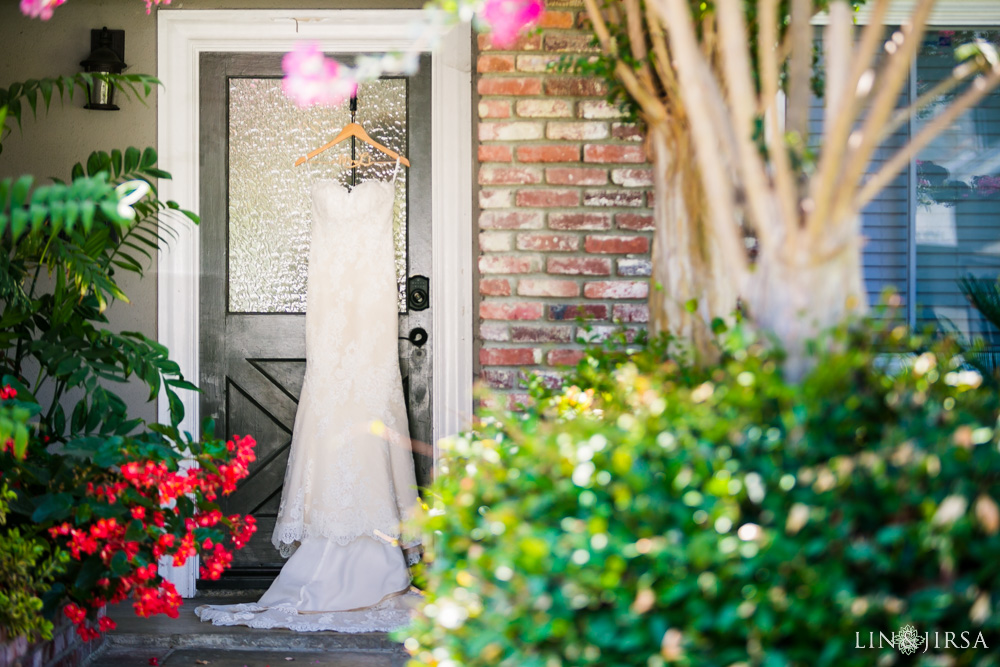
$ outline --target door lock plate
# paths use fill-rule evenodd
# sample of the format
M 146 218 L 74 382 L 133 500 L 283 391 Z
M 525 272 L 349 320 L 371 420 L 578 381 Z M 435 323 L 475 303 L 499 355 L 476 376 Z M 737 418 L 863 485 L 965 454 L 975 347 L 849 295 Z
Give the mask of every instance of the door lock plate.
M 410 310 L 417 311 L 421 311 L 429 308 L 430 303 L 429 298 L 429 279 L 425 276 L 418 275 L 414 276 L 410 276 L 407 281 L 407 305 Z

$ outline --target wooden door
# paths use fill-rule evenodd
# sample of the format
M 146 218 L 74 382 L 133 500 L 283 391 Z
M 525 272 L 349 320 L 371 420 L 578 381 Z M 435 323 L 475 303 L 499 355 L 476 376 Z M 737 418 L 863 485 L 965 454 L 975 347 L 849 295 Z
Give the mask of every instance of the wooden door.
M 270 541 L 279 503 L 305 365 L 305 295 L 310 219 L 309 184 L 317 178 L 335 178 L 349 186 L 353 172 L 332 163 L 343 153 L 350 155 L 349 141 L 325 152 L 319 164 L 293 167 L 294 159 L 330 140 L 351 117 L 346 103 L 340 108 L 298 108 L 281 93 L 281 54 L 213 53 L 200 56 L 201 248 L 200 361 L 201 415 L 215 419 L 218 437 L 249 434 L 257 440 L 257 460 L 235 493 L 220 500 L 222 512 L 253 514 L 260 528 L 248 545 L 235 553 L 233 567 L 222 582 L 199 582 L 199 588 L 265 587 L 284 563 Z M 359 86 L 357 119 L 375 140 L 409 157 L 412 167 L 399 175 L 394 228 L 399 286 L 399 356 L 413 440 L 431 442 L 431 383 L 429 287 L 423 278 L 431 276 L 430 149 L 430 62 L 424 58 L 417 76 L 382 79 Z M 378 165 L 358 168 L 355 181 L 389 177 L 393 166 Z M 425 486 L 433 469 L 430 457 L 414 452 L 419 486 Z

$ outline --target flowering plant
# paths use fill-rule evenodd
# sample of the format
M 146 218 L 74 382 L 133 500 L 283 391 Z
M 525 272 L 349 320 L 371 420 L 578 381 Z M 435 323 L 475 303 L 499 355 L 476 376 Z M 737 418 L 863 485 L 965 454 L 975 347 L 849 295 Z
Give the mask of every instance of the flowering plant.
M 173 585 L 161 578 L 158 565 L 181 565 L 191 556 L 201 555 L 203 578 L 218 578 L 232 560 L 231 548 L 241 548 L 257 528 L 252 517 L 224 516 L 215 500 L 233 491 L 255 457 L 250 436 L 221 441 L 214 436 L 214 424 L 206 422 L 200 442 L 178 427 L 184 415 L 178 392 L 198 389 L 184 379 L 164 347 L 138 333 L 109 331 L 106 309 L 112 301 L 129 301 L 116 280 L 116 271 L 144 272 L 143 258 L 156 249 L 177 220 L 197 224 L 199 216 L 157 196 L 154 183 L 171 175 L 157 168 L 155 149 L 96 152 L 72 169 L 72 181 L 34 188 L 31 176 L 0 181 L 0 417 L 0 483 L 8 506 L 0 526 L 0 563 L 21 562 L 28 549 L 46 577 L 21 578 L 21 590 L 0 595 L 0 619 L 18 618 L 17 633 L 46 635 L 48 622 L 25 618 L 26 613 L 51 618 L 61 609 L 85 640 L 115 626 L 98 612 L 107 603 L 131 599 L 136 613 L 177 615 L 181 600 Z M 147 423 L 128 414 L 126 403 L 112 388 L 129 381 L 144 384 L 151 401 L 161 394 L 169 405 L 169 424 Z M 29 103 L 39 92 L 26 83 L 3 89 L 1 112 L 27 90 Z

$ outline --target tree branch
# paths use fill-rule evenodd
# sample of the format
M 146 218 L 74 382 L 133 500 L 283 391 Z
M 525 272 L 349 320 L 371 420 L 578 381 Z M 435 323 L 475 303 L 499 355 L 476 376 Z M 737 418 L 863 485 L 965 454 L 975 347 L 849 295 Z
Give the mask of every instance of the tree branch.
M 813 11 L 811 0 L 791 0 L 791 7 L 789 33 L 791 41 L 788 69 L 788 99 L 786 122 L 788 131 L 797 135 L 801 145 L 805 146 L 808 142 L 808 120 L 813 53 L 812 28 L 810 24 Z
M 874 176 L 867 180 L 860 189 L 853 203 L 855 210 L 860 210 L 909 164 L 910 160 L 953 122 L 964 112 L 976 104 L 1000 83 L 1000 65 L 993 68 L 989 76 L 976 79 L 965 92 L 921 129 L 919 133 L 905 146 L 895 153 Z
M 869 24 L 864 28 L 851 70 L 850 77 L 845 83 L 844 95 L 836 106 L 828 105 L 824 125 L 824 141 L 817 171 L 811 182 L 811 194 L 813 205 L 807 225 L 814 236 L 819 233 L 828 217 L 833 197 L 838 185 L 849 135 L 861 108 L 860 100 L 866 99 L 870 85 L 864 90 L 859 89 L 862 77 L 871 70 L 872 62 L 884 31 L 882 22 L 889 5 L 889 0 L 877 0 L 871 15 Z M 836 16 L 831 5 L 831 24 L 835 19 L 849 26 L 852 22 L 850 7 L 839 1 Z M 854 50 L 848 38 L 845 52 L 850 53 Z
M 794 174 L 791 168 L 783 131 L 779 123 L 777 104 L 778 100 L 780 67 L 778 36 L 778 0 L 758 0 L 757 9 L 759 27 L 758 42 L 758 61 L 760 69 L 762 113 L 767 127 L 765 138 L 779 206 L 786 222 L 784 231 L 786 241 L 797 234 L 798 200 Z
M 749 64 L 751 55 L 747 37 L 747 27 L 744 19 L 743 0 L 717 0 L 717 10 L 723 70 L 729 99 L 728 107 L 731 122 L 734 127 L 738 161 L 749 209 L 754 219 L 754 228 L 758 233 L 763 244 L 773 243 L 781 234 L 784 222 L 778 211 L 773 210 L 771 192 L 766 176 L 765 166 L 754 141 L 755 111 L 761 106 L 755 90 Z M 793 223 L 794 219 L 786 222 Z
M 684 106 L 691 126 L 696 158 L 706 196 L 709 203 L 707 216 L 725 261 L 741 278 L 746 275 L 748 263 L 735 207 L 735 188 L 729 168 L 720 155 L 726 133 L 732 134 L 732 128 L 719 127 L 725 120 L 711 108 L 722 102 L 722 95 L 699 47 L 688 0 L 650 0 L 655 2 L 665 27 L 683 95 L 681 102 Z
M 887 58 L 877 79 L 877 93 L 859 134 L 853 134 L 848 141 L 850 149 L 845 168 L 838 183 L 838 189 L 856 192 L 864 172 L 882 137 L 881 130 L 888 121 L 897 102 L 902 87 L 910 73 L 910 65 L 917 52 L 926 27 L 926 22 L 932 10 L 936 0 L 920 0 L 907 23 L 887 44 L 890 54 Z M 849 217 L 853 212 L 842 209 L 858 199 L 847 195 L 841 202 L 840 211 L 835 217 Z M 896 35 L 902 35 L 901 44 Z

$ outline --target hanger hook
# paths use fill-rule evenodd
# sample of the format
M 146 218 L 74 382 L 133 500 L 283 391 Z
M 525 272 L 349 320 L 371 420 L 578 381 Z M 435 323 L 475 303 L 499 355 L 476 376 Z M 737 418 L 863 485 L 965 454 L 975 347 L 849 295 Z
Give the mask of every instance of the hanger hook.
M 356 114 L 358 106 L 357 103 L 357 96 L 355 92 L 350 98 L 350 103 L 351 123 L 355 122 Z

